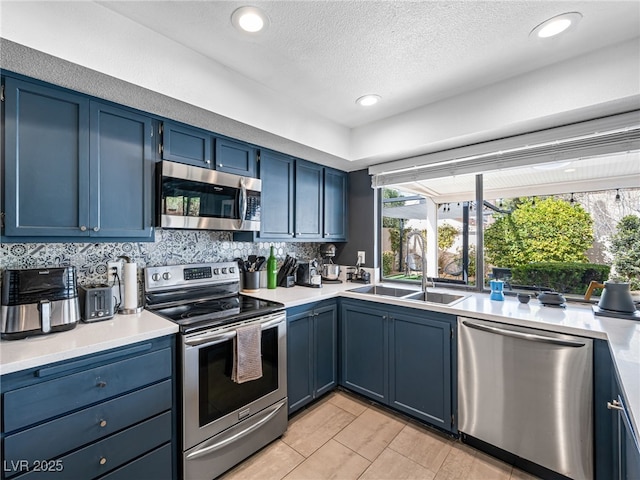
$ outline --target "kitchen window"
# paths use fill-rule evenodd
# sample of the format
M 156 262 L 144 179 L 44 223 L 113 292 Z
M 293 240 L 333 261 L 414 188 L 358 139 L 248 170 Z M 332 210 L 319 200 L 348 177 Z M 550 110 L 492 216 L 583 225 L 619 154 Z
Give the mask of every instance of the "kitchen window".
M 560 285 L 541 285 L 539 275 L 534 275 L 532 264 L 550 262 L 575 262 L 581 269 L 585 264 L 604 265 L 588 273 L 596 280 L 605 281 L 607 275 L 631 281 L 633 289 L 640 290 L 640 272 L 637 267 L 640 253 L 615 246 L 628 237 L 640 235 L 637 227 L 640 222 L 640 125 L 612 129 L 610 135 L 575 136 L 572 147 L 553 151 L 553 143 L 534 145 L 527 150 L 514 147 L 502 158 L 499 152 L 464 157 L 469 161 L 451 162 L 438 153 L 432 165 L 385 171 L 385 166 L 372 168 L 374 186 L 380 187 L 382 200 L 381 243 L 382 278 L 386 281 L 420 282 L 422 253 L 417 246 L 405 242 L 406 235 L 413 231 L 420 231 L 426 239 L 427 276 L 446 286 L 460 286 L 482 290 L 491 278 L 504 279 L 507 289 L 529 289 L 546 286 L 570 293 L 584 295 L 583 286 L 567 266 L 571 275 L 565 275 Z

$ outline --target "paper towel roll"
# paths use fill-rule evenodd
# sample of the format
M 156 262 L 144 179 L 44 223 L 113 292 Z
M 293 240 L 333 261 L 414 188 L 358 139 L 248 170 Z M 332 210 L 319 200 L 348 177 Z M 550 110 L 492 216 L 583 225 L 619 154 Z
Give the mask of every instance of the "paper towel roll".
M 138 306 L 138 295 L 137 272 L 137 267 L 136 263 L 125 263 L 123 272 L 124 282 L 124 309 L 136 309 Z

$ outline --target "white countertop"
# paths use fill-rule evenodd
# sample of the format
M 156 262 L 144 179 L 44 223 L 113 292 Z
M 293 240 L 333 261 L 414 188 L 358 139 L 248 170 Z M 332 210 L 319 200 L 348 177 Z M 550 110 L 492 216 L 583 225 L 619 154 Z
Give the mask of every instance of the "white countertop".
M 428 290 L 459 294 L 464 293 L 467 297 L 451 306 L 445 306 L 412 300 L 358 293 L 347 291 L 363 285 L 352 283 L 324 284 L 321 289 L 298 286 L 286 289 L 281 287 L 274 290 L 261 289 L 257 292 L 245 294 L 260 298 L 284 303 L 287 308 L 339 296 L 420 309 L 443 312 L 458 316 L 465 316 L 567 334 L 607 340 L 621 385 L 633 426 L 638 433 L 640 410 L 640 322 L 605 317 L 595 316 L 590 305 L 578 303 L 568 303 L 566 308 L 544 307 L 534 298 L 527 304 L 521 304 L 516 297 L 507 296 L 504 301 L 491 301 L 489 295 L 472 292 L 463 292 L 459 290 L 433 289 Z M 412 289 L 408 285 L 385 284 L 393 287 Z
M 0 374 L 6 374 L 51 363 L 95 353 L 167 335 L 174 334 L 179 330 L 177 325 L 143 309 L 141 313 L 126 315 L 115 315 L 112 319 L 98 322 L 88 323 L 79 322 L 75 328 L 69 331 L 59 332 L 18 340 L 0 340 Z
M 640 322 L 595 316 L 590 306 L 585 304 L 568 304 L 565 309 L 542 306 L 534 297 L 528 304 L 520 304 L 515 297 L 508 297 L 502 302 L 490 300 L 488 294 L 465 292 L 466 298 L 450 306 L 445 306 L 417 301 L 348 292 L 363 285 L 354 283 L 325 284 L 320 288 L 296 286 L 291 288 L 261 289 L 256 292 L 242 292 L 250 296 L 282 303 L 288 308 L 337 297 L 351 298 L 471 317 L 557 332 L 607 340 L 621 384 L 633 426 L 638 430 L 640 410 Z M 81 322 L 73 330 L 11 341 L 5 340 L 0 341 L 0 374 L 6 374 L 42 365 L 98 352 L 179 332 L 177 325 L 148 311 L 130 315 L 117 315 L 111 320 L 86 324 Z M 464 292 L 457 290 L 429 289 L 459 294 Z M 404 285 L 399 288 L 412 288 Z

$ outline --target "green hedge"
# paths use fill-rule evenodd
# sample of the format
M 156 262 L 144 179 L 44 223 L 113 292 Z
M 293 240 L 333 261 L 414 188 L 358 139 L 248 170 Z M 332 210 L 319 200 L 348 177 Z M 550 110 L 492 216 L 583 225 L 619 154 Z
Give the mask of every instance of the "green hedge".
M 395 253 L 391 251 L 384 251 L 382 260 L 383 266 L 383 276 L 386 277 L 390 275 L 393 270 L 394 265 L 395 261 Z
M 610 266 L 598 264 L 566 262 L 539 262 L 512 268 L 512 284 L 534 286 L 549 287 L 558 292 L 572 294 L 584 295 L 591 280 L 603 282 L 609 278 Z

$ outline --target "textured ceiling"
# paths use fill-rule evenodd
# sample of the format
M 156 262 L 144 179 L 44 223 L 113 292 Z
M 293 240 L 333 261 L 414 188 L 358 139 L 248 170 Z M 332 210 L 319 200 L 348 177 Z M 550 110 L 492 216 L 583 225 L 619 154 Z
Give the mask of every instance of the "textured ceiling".
M 357 127 L 518 75 L 636 37 L 640 34 L 640 3 L 635 1 L 330 1 L 149 1 L 106 1 L 97 3 L 210 58 L 232 71 L 259 83 L 296 105 L 303 105 L 329 120 L 348 127 Z M 577 10 L 584 16 L 577 29 L 563 37 L 544 42 L 531 40 L 528 35 L 535 26 L 554 15 Z M 270 28 L 258 35 L 241 34 L 232 27 L 230 16 L 235 9 L 248 3 L 262 8 L 270 18 Z M 368 92 L 382 95 L 381 104 L 366 110 L 354 104 L 356 98 Z

